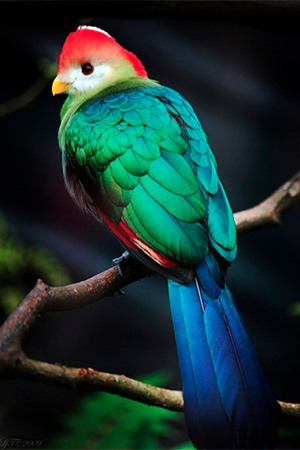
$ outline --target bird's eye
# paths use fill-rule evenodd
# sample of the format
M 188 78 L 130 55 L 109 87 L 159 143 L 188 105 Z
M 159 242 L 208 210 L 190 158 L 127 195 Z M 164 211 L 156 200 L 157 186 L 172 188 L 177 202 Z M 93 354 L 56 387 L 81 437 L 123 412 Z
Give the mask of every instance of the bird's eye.
M 81 70 L 83 75 L 89 75 L 94 72 L 94 67 L 93 65 L 89 63 L 86 63 L 81 66 Z

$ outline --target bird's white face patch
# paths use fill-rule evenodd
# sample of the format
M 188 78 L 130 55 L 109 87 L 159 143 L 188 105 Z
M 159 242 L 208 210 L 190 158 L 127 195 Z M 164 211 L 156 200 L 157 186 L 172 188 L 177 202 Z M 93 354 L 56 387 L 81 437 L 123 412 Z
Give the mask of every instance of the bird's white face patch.
M 74 66 L 69 69 L 64 75 L 60 77 L 60 80 L 67 83 L 72 86 L 68 89 L 68 94 L 72 95 L 76 95 L 82 93 L 92 90 L 98 87 L 102 87 L 107 82 L 110 77 L 112 73 L 112 67 L 108 64 L 94 64 L 92 73 L 85 75 L 82 71 L 82 66 Z

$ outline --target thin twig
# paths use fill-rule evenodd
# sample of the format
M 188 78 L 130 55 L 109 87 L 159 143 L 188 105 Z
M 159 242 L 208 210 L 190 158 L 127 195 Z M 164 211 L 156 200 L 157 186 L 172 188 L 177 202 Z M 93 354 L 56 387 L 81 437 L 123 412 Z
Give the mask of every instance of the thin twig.
M 6 101 L 0 104 L 0 117 L 7 115 L 18 110 L 27 106 L 34 101 L 37 96 L 42 92 L 49 82 L 49 78 L 43 75 L 38 78 L 27 90 L 18 96 L 12 99 Z
M 300 170 L 293 177 L 277 189 L 274 193 L 261 203 L 254 207 L 234 214 L 237 230 L 240 233 L 260 228 L 275 226 L 279 225 L 283 214 L 288 210 L 300 204 Z

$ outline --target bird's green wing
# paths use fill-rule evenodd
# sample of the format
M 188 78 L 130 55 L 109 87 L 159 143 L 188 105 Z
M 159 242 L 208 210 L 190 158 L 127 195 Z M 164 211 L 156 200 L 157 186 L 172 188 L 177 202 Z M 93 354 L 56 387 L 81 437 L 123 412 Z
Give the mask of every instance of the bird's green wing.
M 99 212 L 108 219 L 106 224 L 119 230 L 119 238 L 124 232 L 133 241 L 153 250 L 163 256 L 182 263 L 189 264 L 199 261 L 207 253 L 209 240 L 225 258 L 231 259 L 230 253 L 235 252 L 235 229 L 229 204 L 217 175 L 215 160 L 201 126 L 189 103 L 175 91 L 161 86 L 134 89 L 87 102 L 73 115 L 65 134 L 65 145 L 68 157 L 84 188 L 97 206 Z

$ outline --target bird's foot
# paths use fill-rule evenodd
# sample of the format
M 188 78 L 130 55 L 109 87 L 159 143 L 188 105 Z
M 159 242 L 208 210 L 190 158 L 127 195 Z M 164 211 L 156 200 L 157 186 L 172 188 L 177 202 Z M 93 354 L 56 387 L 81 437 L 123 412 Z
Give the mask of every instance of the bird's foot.
M 121 277 L 123 275 L 122 270 L 122 264 L 126 262 L 129 258 L 133 258 L 132 257 L 128 251 L 126 251 L 119 257 L 115 258 L 112 260 L 113 264 L 117 266 L 118 272 Z
M 118 273 L 121 277 L 123 276 L 122 269 L 121 265 L 129 258 L 131 258 L 131 256 L 128 251 L 125 251 L 121 256 L 113 259 L 112 261 L 115 266 L 117 266 Z M 121 295 L 125 295 L 125 292 L 121 290 L 118 290 L 118 291 Z
M 132 257 L 131 256 L 128 251 L 126 251 L 119 257 L 115 258 L 112 260 L 113 264 L 118 266 L 118 270 L 121 277 L 122 275 L 122 270 L 120 266 L 121 266 L 122 262 L 123 262 L 129 259 L 128 258 Z

